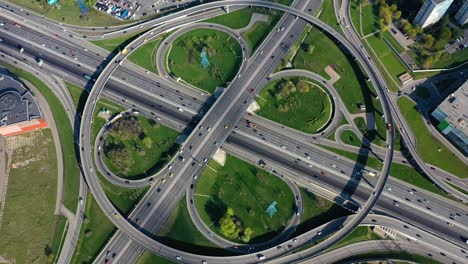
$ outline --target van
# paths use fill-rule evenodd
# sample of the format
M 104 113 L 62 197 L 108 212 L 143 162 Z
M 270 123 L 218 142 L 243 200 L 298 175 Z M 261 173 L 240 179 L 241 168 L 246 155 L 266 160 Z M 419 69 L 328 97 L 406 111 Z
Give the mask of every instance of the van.
M 264 260 L 265 258 L 266 257 L 262 254 L 258 254 L 257 256 L 259 260 Z

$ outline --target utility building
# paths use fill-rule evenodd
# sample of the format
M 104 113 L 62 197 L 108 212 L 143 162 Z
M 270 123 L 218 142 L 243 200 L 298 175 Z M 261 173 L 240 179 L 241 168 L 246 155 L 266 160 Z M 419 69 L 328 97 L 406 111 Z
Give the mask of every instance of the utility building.
M 446 12 L 454 0 L 426 0 L 413 21 L 414 24 L 421 26 L 422 29 L 428 26 L 438 22 L 443 16 Z
M 457 13 L 456 12 L 455 18 L 461 26 L 464 26 L 468 21 L 468 1 L 465 1 L 464 3 Z
M 441 123 L 436 127 L 456 146 L 462 151 L 465 156 L 468 155 L 468 114 L 468 81 L 465 81 L 461 87 L 457 91 L 450 95 L 430 114 Z

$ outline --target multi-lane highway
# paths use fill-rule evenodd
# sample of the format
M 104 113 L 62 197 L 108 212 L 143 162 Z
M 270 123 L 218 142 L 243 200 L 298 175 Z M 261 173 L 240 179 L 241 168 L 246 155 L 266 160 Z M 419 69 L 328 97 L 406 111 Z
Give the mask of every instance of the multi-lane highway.
M 215 137 L 219 137 L 220 139 L 219 144 L 223 143 L 221 139 L 227 137 L 227 135 L 228 131 L 225 132 L 221 129 L 220 128 L 219 121 L 217 125 L 216 123 L 216 118 L 212 118 L 214 119 L 210 121 L 211 120 L 206 121 L 205 119 L 205 121 L 209 123 L 209 122 L 213 122 L 215 123 L 213 127 L 215 126 L 218 125 L 218 130 L 222 130 L 220 131 L 215 131 L 215 129 L 213 129 L 212 133 L 213 133 Z M 205 149 L 201 149 L 204 147 L 200 147 L 200 149 L 198 152 L 199 155 L 198 156 L 204 157 L 208 157 L 211 155 L 209 154 L 213 152 L 213 146 L 210 147 L 212 148 L 206 147 Z M 121 85 L 123 83 L 128 87 L 135 88 L 135 90 L 137 90 L 135 86 L 137 85 L 129 85 L 130 81 L 124 80 L 115 80 L 115 82 Z M 73 56 L 68 54 L 67 54 L 62 58 L 71 62 L 74 63 L 77 61 L 73 58 L 78 55 Z M 142 70 L 135 67 L 135 69 L 136 69 L 134 73 L 137 73 L 134 75 L 138 75 L 143 76 L 146 74 L 147 75 L 151 75 L 149 74 L 148 74 Z M 229 116 L 226 113 L 226 116 L 230 118 L 227 119 L 232 120 L 240 120 L 240 115 L 239 117 L 235 117 L 235 115 Z M 171 85 L 170 82 L 166 82 L 167 87 L 171 87 L 173 91 L 173 89 L 179 89 L 174 87 L 177 87 L 175 86 L 169 86 Z M 147 98 L 148 103 L 145 105 L 151 105 L 150 101 L 156 96 L 152 96 L 149 100 Z M 248 96 L 244 95 L 243 96 L 250 99 L 249 100 L 253 100 L 253 98 L 249 98 L 252 96 L 252 94 L 248 94 Z M 141 91 L 138 92 L 141 94 L 140 96 L 148 95 L 148 93 L 145 93 Z M 177 186 L 181 186 L 182 188 L 175 190 L 180 192 L 180 189 L 184 189 L 182 186 L 185 184 L 182 183 Z M 248 131 L 247 135 L 250 134 L 254 134 L 257 132 L 249 131 Z M 86 58 L 86 56 L 85 55 L 85 60 L 93 61 L 92 60 L 91 55 L 90 58 Z M 202 94 L 199 96 L 207 98 L 207 96 L 206 94 Z M 197 92 L 193 92 L 192 90 L 192 94 L 196 95 L 200 94 Z M 39 50 L 42 48 L 35 46 L 37 47 L 33 47 L 37 50 Z M 127 63 L 125 61 L 123 66 L 122 64 L 123 67 L 118 67 L 121 68 L 125 67 Z M 188 122 L 188 121 L 186 117 L 183 117 L 186 119 L 180 119 L 186 121 L 184 122 Z M 113 215 L 111 212 L 110 212 L 108 212 L 112 219 Z M 115 96 L 115 93 L 112 93 L 108 96 Z M 236 123 L 233 121 L 231 127 L 238 123 Z M 235 107 L 242 107 L 242 104 L 240 106 L 234 105 L 232 106 Z M 401 187 L 398 189 L 398 187 L 397 188 L 398 190 L 404 190 L 404 186 L 402 189 Z M 271 142 L 276 145 L 277 143 L 273 142 L 275 141 L 273 139 Z M 239 84 L 240 90 L 241 88 L 242 84 L 243 83 Z M 282 53 L 278 53 L 280 54 L 276 57 L 279 58 L 281 54 Z M 171 114 L 170 111 L 168 111 L 166 112 L 170 115 Z M 239 2 L 249 2 L 247 1 L 236 1 Z M 362 199 L 361 203 L 362 202 L 363 202 L 367 199 Z M 244 73 L 243 75 L 244 79 L 246 77 Z M 182 178 L 183 176 L 182 174 L 181 176 L 177 178 Z M 79 59 L 81 62 L 81 52 L 80 55 L 80 59 Z M 390 211 L 393 211 L 394 209 L 392 206 L 393 210 L 391 208 Z M 281 142 L 281 137 L 279 140 L 278 142 Z M 202 141 L 204 139 L 199 139 L 199 141 Z M 82 65 L 81 64 L 78 68 L 82 67 Z M 88 67 L 92 70 L 93 67 Z M 259 85 L 260 89 L 263 86 Z M 129 95 L 131 95 L 132 94 L 130 93 L 126 93 Z M 194 159 L 194 157 L 191 157 L 190 158 L 190 159 Z M 352 175 L 352 169 L 351 172 L 349 175 Z M 254 257 L 251 259 L 255 259 L 255 256 L 251 256 Z M 70 47 L 75 47 L 72 45 L 70 45 Z M 209 117 L 205 117 L 207 116 L 203 117 L 209 119 Z M 301 144 L 297 144 L 295 145 L 299 146 Z M 86 65 L 92 65 L 93 63 L 89 64 Z M 77 73 L 74 74 L 80 76 L 80 74 L 75 74 Z M 11 46 L 15 45 L 13 44 L 9 45 Z M 60 47 L 62 47 L 62 44 L 60 44 Z M 153 86 L 155 82 L 153 80 Z M 191 90 L 186 90 L 189 91 L 188 93 L 190 93 L 190 91 Z M 122 93 L 125 93 L 125 91 L 122 91 Z M 298 165 L 294 165 L 293 163 L 293 167 Z M 13 38 L 14 38 L 14 36 L 10 36 Z M 94 60 L 98 62 L 100 61 L 96 60 Z M 185 164 L 188 164 L 188 161 L 186 161 L 187 163 Z M 130 82 L 133 83 L 133 80 Z M 170 191 L 167 192 L 170 194 Z M 197 109 L 196 111 L 193 113 L 196 113 Z M 251 145 L 250 148 L 251 149 L 252 149 Z M 304 163 L 305 166 L 305 162 L 301 162 Z M 264 72 L 268 72 L 268 69 L 267 71 Z M 241 95 L 238 96 L 242 96 L 242 93 Z M 242 132 L 238 133 L 241 134 Z M 269 138 L 268 136 L 265 137 Z M 269 150 L 267 153 L 270 152 Z M 43 39 L 42 37 L 41 41 Z M 53 46 L 54 45 L 50 46 L 53 47 Z M 46 60 L 47 62 L 49 61 L 47 60 Z M 63 61 L 62 64 L 64 64 Z M 120 73 L 119 76 L 121 76 Z M 133 98 L 131 96 L 129 97 Z M 243 100 L 246 101 L 248 101 L 247 100 Z M 205 133 L 209 134 L 206 132 L 205 132 Z M 206 138 L 205 141 L 207 141 Z M 197 158 L 199 157 L 195 156 Z M 285 159 L 289 159 L 287 158 L 285 158 Z M 391 207 L 390 205 L 389 209 Z M 85 53 L 87 52 L 82 52 Z M 120 85 L 115 85 L 118 86 Z M 164 96 L 159 96 L 162 97 Z M 214 133 L 217 132 L 216 134 Z M 88 146 L 90 145 L 89 143 Z M 246 144 L 249 145 L 251 144 Z M 293 148 L 295 147 L 290 147 Z M 315 161 L 315 156 L 314 159 Z M 38 39 L 40 39 L 39 37 Z M 14 43 L 13 41 L 12 43 Z M 16 43 L 18 43 L 17 41 Z M 58 45 L 57 47 L 59 47 Z M 54 54 L 53 52 L 52 54 Z M 64 55 L 63 53 L 62 55 Z M 99 65 L 98 63 L 97 65 Z M 130 67 L 132 67 L 131 65 Z M 64 68 L 66 68 L 65 66 Z M 74 71 L 76 72 L 76 70 Z M 79 70 L 78 72 L 80 72 Z M 135 79 L 137 79 L 136 77 Z M 124 97 L 123 95 L 122 97 Z M 200 101 L 202 101 L 201 99 Z M 242 100 L 240 101 L 242 102 Z M 242 112 L 241 114 L 243 114 Z M 194 137 L 196 137 L 195 135 Z M 197 142 L 196 140 L 195 142 Z M 283 158 L 284 160 L 284 156 Z M 85 168 L 87 168 L 86 166 Z M 309 171 L 308 173 L 310 173 Z M 154 187 L 153 189 L 155 189 Z M 443 227 L 442 229 L 444 229 Z M 165 248 L 164 250 L 166 250 Z M 299 33 L 300 35 L 300 32 Z M 276 56 L 276 53 L 275 54 Z M 134 99 L 134 96 L 133 97 Z M 195 107 L 196 109 L 196 106 Z M 223 132 L 225 133 L 222 133 Z M 288 148 L 289 150 L 289 147 Z M 462 232 L 463 234 L 463 231 Z

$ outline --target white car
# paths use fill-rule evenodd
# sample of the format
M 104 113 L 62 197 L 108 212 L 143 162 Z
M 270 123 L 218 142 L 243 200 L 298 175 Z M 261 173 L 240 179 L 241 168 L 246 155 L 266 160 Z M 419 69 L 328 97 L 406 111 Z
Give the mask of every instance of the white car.
M 84 205 L 84 201 L 82 197 L 80 197 L 79 200 L 80 205 L 83 206 Z

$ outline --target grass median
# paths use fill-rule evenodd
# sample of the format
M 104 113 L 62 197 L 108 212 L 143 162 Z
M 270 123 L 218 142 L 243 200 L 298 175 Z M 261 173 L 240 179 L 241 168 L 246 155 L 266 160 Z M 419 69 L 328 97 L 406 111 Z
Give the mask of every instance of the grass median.
M 232 156 L 228 155 L 224 167 L 213 161 L 210 162 L 201 175 L 195 190 L 195 198 L 194 202 L 202 220 L 215 232 L 221 235 L 222 227 L 219 220 L 225 217 L 228 208 L 232 208 L 235 214 L 229 219 L 235 219 L 236 226 L 245 229 L 250 228 L 253 232 L 250 242 L 255 243 L 269 240 L 280 233 L 285 227 L 288 221 L 292 217 L 295 207 L 294 196 L 287 184 L 277 177 L 271 175 L 267 172 L 236 158 Z M 275 200 L 277 203 L 276 207 L 277 211 L 271 218 L 265 211 Z M 227 238 L 235 242 L 241 242 L 240 238 L 233 236 Z
M 468 165 L 466 165 L 442 143 L 429 132 L 428 128 L 427 128 L 421 115 L 416 108 L 416 104 L 406 98 L 403 97 L 397 100 L 398 107 L 409 125 L 417 140 L 417 150 L 422 159 L 426 162 L 434 165 L 462 178 L 467 178 Z
M 222 86 L 227 87 L 227 82 L 231 81 L 236 75 L 242 63 L 242 50 L 237 40 L 226 33 L 217 30 L 207 29 L 195 29 L 180 36 L 174 41 L 167 57 L 169 70 L 178 78 L 179 77 L 190 84 L 208 92 L 213 93 L 218 86 Z M 205 68 L 201 63 L 201 55 L 204 49 L 209 63 Z
M 362 146 L 362 142 L 361 141 L 356 135 L 353 131 L 349 130 L 344 130 L 341 135 L 341 140 L 346 144 L 358 147 L 360 147 Z
M 252 54 L 257 49 L 272 30 L 280 19 L 283 13 L 275 10 L 260 9 L 256 8 L 255 10 L 262 10 L 259 12 L 269 16 L 267 22 L 259 21 L 255 22 L 251 28 L 244 32 L 242 34 L 246 41 Z
M 324 88 L 320 85 L 309 79 L 300 77 L 289 77 L 270 82 L 261 92 L 257 100 L 260 108 L 257 112 L 259 115 L 284 125 L 301 131 L 307 133 L 314 133 L 323 130 L 332 117 L 333 107 L 330 97 Z

